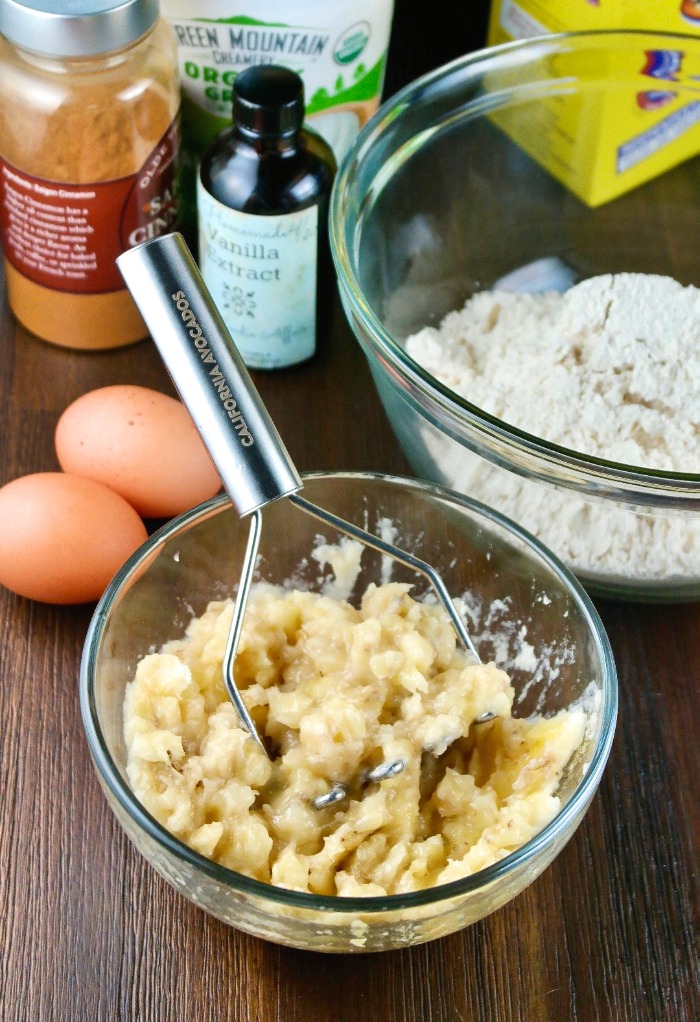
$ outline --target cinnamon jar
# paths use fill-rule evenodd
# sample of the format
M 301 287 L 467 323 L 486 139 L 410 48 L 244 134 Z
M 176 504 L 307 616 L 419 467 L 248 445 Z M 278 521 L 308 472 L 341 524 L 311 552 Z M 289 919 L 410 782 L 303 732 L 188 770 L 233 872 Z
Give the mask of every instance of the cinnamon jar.
M 158 0 L 76 0 L 64 5 L 51 0 L 0 0 L 0 219 L 9 302 L 14 315 L 30 331 L 47 341 L 73 348 L 92 349 L 118 347 L 144 338 L 148 333 L 114 261 L 122 251 L 178 226 L 177 180 L 179 87 L 174 33 L 160 16 Z

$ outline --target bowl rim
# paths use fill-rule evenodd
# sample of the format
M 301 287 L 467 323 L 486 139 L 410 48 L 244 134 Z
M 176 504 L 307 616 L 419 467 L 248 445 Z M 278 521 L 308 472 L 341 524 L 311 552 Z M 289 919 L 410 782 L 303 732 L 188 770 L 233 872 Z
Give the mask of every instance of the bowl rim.
M 616 486 L 615 496 L 653 508 L 682 507 L 692 511 L 700 510 L 700 474 L 645 468 L 586 454 L 550 441 L 512 425 L 469 402 L 429 373 L 392 337 L 362 293 L 356 270 L 361 216 L 344 216 L 358 169 L 406 106 L 414 106 L 435 86 L 453 75 L 463 73 L 465 82 L 497 67 L 504 60 L 514 56 L 522 68 L 528 54 L 539 57 L 560 52 L 560 46 L 603 45 L 612 41 L 630 41 L 630 45 L 649 44 L 651 40 L 661 40 L 692 47 L 700 56 L 700 37 L 686 33 L 633 29 L 597 29 L 547 34 L 483 48 L 444 64 L 411 82 L 385 101 L 365 124 L 343 158 L 332 188 L 329 213 L 329 232 L 331 251 L 346 314 L 361 345 L 368 348 L 399 385 L 404 385 L 413 401 L 435 407 L 453 424 L 465 426 L 484 437 L 493 437 L 500 446 L 537 460 L 544 474 L 538 477 L 585 494 L 587 489 L 600 499 L 606 483 Z M 488 448 L 476 453 L 504 465 Z M 367 193 L 358 197 L 356 205 L 367 208 Z M 372 200 L 387 186 L 385 178 Z M 518 468 L 506 460 L 506 467 L 517 472 Z M 404 141 L 401 148 L 410 151 L 411 143 Z M 361 324 L 362 338 L 353 322 Z M 412 141 L 422 132 L 415 132 Z
M 289 890 L 242 875 L 198 853 L 168 831 L 139 802 L 112 759 L 98 722 L 93 682 L 93 669 L 100 641 L 112 607 L 144 563 L 172 537 L 213 515 L 232 508 L 227 494 L 218 495 L 167 522 L 137 549 L 114 577 L 96 607 L 87 631 L 80 664 L 79 689 L 82 721 L 93 762 L 104 785 L 135 824 L 167 852 L 235 892 L 303 910 L 343 913 L 379 914 L 444 902 L 489 886 L 532 859 L 555 840 L 586 809 L 597 788 L 612 746 L 618 709 L 617 675 L 612 649 L 599 614 L 580 583 L 552 552 L 516 523 L 478 501 L 436 484 L 383 473 L 334 471 L 303 473 L 302 480 L 338 478 L 362 481 L 365 486 L 375 480 L 449 500 L 512 533 L 532 549 L 561 580 L 574 599 L 594 641 L 601 664 L 601 678 L 596 680 L 601 694 L 600 734 L 583 777 L 569 800 L 537 835 L 498 862 L 462 879 L 411 893 L 366 897 L 323 895 Z

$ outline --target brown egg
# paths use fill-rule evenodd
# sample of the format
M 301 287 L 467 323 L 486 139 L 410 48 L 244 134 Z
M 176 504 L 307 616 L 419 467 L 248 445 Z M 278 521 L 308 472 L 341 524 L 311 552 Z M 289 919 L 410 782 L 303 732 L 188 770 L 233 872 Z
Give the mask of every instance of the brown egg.
M 83 395 L 66 408 L 56 427 L 55 441 L 58 460 L 64 471 L 99 481 L 117 492 L 145 517 L 170 517 L 185 511 L 218 492 L 221 483 L 205 447 L 184 405 L 178 400 L 151 389 L 133 385 L 114 385 L 91 391 Z
M 101 596 L 114 574 L 148 536 L 143 521 L 125 500 L 106 486 L 91 480 L 57 472 L 45 472 L 20 477 L 0 488 L 0 584 L 23 596 L 48 603 L 73 604 L 96 600 Z

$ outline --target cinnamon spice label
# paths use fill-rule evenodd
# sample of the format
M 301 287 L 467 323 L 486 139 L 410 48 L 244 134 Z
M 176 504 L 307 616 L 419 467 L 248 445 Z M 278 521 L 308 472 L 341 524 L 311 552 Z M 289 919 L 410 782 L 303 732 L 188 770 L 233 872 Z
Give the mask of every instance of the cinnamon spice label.
M 17 271 L 36 283 L 55 290 L 75 293 L 90 294 L 122 290 L 125 285 L 114 260 L 124 250 L 172 230 L 178 220 L 177 159 L 179 135 L 178 124 L 174 121 L 136 173 L 116 180 L 76 184 L 47 180 L 28 174 L 0 158 L 0 221 L 4 242 L 5 257 Z

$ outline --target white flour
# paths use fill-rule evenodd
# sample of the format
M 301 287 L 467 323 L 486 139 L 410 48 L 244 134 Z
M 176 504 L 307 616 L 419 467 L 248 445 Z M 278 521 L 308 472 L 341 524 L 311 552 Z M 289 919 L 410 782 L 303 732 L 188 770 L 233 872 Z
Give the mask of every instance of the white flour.
M 443 320 L 439 329 L 427 328 L 407 339 L 406 348 L 410 355 L 441 381 L 470 402 L 524 430 L 571 449 L 631 465 L 669 471 L 700 472 L 700 289 L 682 286 L 672 278 L 639 274 L 592 277 L 561 295 L 481 292 Z M 595 575 L 634 578 L 686 577 L 700 574 L 700 523 L 687 519 L 642 515 L 585 501 L 572 492 L 543 487 L 496 468 L 451 441 L 428 432 L 423 437 L 447 484 L 485 501 L 525 525 L 576 569 Z

